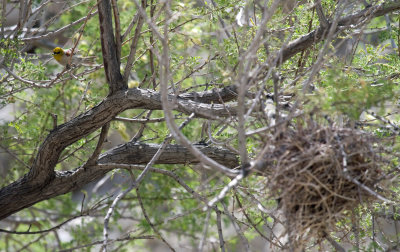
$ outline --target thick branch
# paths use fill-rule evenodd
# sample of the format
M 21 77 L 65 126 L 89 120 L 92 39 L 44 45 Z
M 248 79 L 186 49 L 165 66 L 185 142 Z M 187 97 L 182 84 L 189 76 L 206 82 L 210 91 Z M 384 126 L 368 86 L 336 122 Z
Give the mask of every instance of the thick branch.
M 205 103 L 209 104 L 214 103 L 219 104 L 231 101 L 236 99 L 238 94 L 237 93 L 237 86 L 233 85 L 231 85 L 218 89 L 214 89 L 201 92 L 193 92 L 181 94 L 178 96 L 181 98 L 191 100 L 197 102 Z M 245 95 L 249 98 L 254 98 L 255 95 L 249 92 Z
M 113 168 L 101 169 L 96 166 L 83 167 L 79 168 L 73 171 L 60 172 L 56 172 L 54 178 L 38 186 L 32 186 L 29 180 L 25 177 L 0 190 L 0 220 L 5 218 L 10 215 L 41 201 L 49 199 L 78 189 L 83 185 L 101 178 Z M 114 148 L 101 155 L 97 164 L 106 164 L 110 163 L 119 164 L 147 164 L 160 146 L 155 144 L 141 144 L 127 143 Z M 199 162 L 186 148 L 178 145 L 168 145 L 156 163 L 165 164 L 194 164 Z M 236 155 L 232 154 L 230 151 L 218 148 L 205 146 L 197 146 L 204 154 L 229 167 L 233 167 L 238 166 L 238 161 Z
M 110 94 L 113 94 L 119 90 L 127 89 L 127 84 L 123 80 L 123 78 L 120 72 L 120 59 L 118 56 L 118 49 L 115 42 L 112 23 L 111 6 L 109 0 L 98 0 L 99 21 L 100 27 L 100 34 L 104 67 L 107 80 L 110 87 Z
M 162 108 L 159 93 L 148 90 L 136 89 L 130 89 L 125 91 L 120 91 L 113 95 L 108 97 L 95 107 L 66 123 L 59 126 L 50 132 L 40 148 L 36 159 L 29 174 L 29 179 L 35 179 L 40 185 L 44 180 L 51 179 L 54 167 L 62 150 L 71 144 L 93 132 L 107 123 L 124 110 L 136 108 L 154 110 L 161 110 Z M 225 117 L 236 114 L 235 109 L 226 105 L 197 103 L 189 100 L 181 99 L 176 99 L 174 105 L 175 110 L 188 114 L 194 113 L 199 117 L 208 118 Z M 172 101 L 174 96 L 169 97 Z
M 65 186 L 59 194 L 57 190 L 50 194 L 44 193 L 45 188 L 54 183 L 54 179 L 66 179 L 64 178 L 57 178 L 57 174 L 54 169 L 59 159 L 61 152 L 68 146 L 98 129 L 107 123 L 124 110 L 136 108 L 155 110 L 161 110 L 162 108 L 159 94 L 148 90 L 134 89 L 119 91 L 113 95 L 108 97 L 95 107 L 64 124 L 60 125 L 51 131 L 39 149 L 38 154 L 29 172 L 24 177 L 0 190 L 0 212 L 6 216 L 39 201 L 31 201 L 35 198 L 40 199 L 47 199 L 53 197 L 54 193 L 58 195 L 64 193 L 69 192 L 74 185 Z M 214 118 L 218 116 L 229 116 L 235 114 L 235 110 L 223 105 L 198 103 L 188 100 L 180 99 L 176 99 L 174 105 L 174 109 L 181 112 L 189 114 L 195 113 L 199 117 L 206 117 Z M 83 185 L 84 181 L 78 182 L 79 179 L 72 184 Z M 97 173 L 93 177 L 93 179 L 103 176 Z M 168 98 L 173 100 L 173 95 Z
M 139 164 L 147 164 L 154 155 L 160 146 L 157 144 L 149 144 L 127 143 L 126 144 L 120 145 L 108 151 L 100 157 L 99 164 L 108 163 L 116 163 Z M 171 144 L 166 147 L 156 163 L 157 164 L 182 164 L 199 163 L 195 158 L 187 149 L 180 145 L 171 145 Z M 195 145 L 205 155 L 224 165 L 232 168 L 239 165 L 237 157 L 235 154 L 227 150 L 218 148 L 201 145 Z

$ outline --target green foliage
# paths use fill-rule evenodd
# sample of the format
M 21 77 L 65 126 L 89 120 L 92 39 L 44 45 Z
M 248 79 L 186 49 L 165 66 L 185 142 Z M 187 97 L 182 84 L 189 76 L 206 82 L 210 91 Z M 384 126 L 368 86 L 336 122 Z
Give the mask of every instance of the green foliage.
M 8 65 L 13 61 L 19 59 L 21 55 L 19 51 L 20 46 L 22 46 L 22 45 L 16 37 L 13 39 L 5 38 L 1 38 L 0 41 L 0 56 L 1 54 L 4 61 L 3 65 L 4 64 Z
M 320 25 L 315 10 L 313 1 L 296 1 L 297 7 L 289 11 L 280 5 L 265 25 L 267 30 L 256 42 L 262 45 L 248 59 L 246 53 L 257 33 L 264 14 L 258 6 L 249 19 L 249 26 L 236 26 L 236 17 L 241 7 L 248 8 L 252 2 L 220 0 L 204 1 L 171 1 L 171 18 L 166 20 L 164 2 L 154 1 L 156 23 L 161 33 L 164 24 L 168 21 L 171 94 L 209 90 L 239 83 L 243 76 L 249 77 L 249 91 L 254 95 L 274 94 L 272 77 L 257 79 L 254 73 L 242 73 L 246 67 L 268 72 L 267 66 L 288 42 L 303 36 Z M 0 148 L 6 148 L 12 155 L 8 170 L 0 182 L 0 186 L 5 186 L 25 175 L 34 161 L 42 143 L 54 127 L 65 123 L 90 109 L 108 96 L 108 87 L 103 69 L 89 73 L 87 67 L 81 67 L 57 77 L 64 69 L 53 60 L 48 63 L 21 52 L 25 44 L 13 35 L 13 39 L 0 37 L 0 62 L 21 78 L 10 78 L 8 71 L 0 72 L 0 109 L 11 104 L 16 108 L 12 120 L 0 122 Z M 400 60 L 397 54 L 386 54 L 390 46 L 368 44 L 355 48 L 354 57 L 344 60 L 327 53 L 326 60 L 314 78 L 315 92 L 302 94 L 302 84 L 310 74 L 309 70 L 315 63 L 324 42 L 319 42 L 273 69 L 283 77 L 279 85 L 280 98 L 295 97 L 287 103 L 290 109 L 297 101 L 305 112 L 319 110 L 330 116 L 340 115 L 357 121 L 363 112 L 371 108 L 386 112 L 384 105 L 395 105 L 398 97 L 397 75 L 400 70 Z M 118 204 L 110 221 L 111 230 L 123 234 L 128 231 L 130 235 L 155 235 L 154 227 L 163 234 L 171 234 L 196 247 L 203 232 L 207 213 L 203 199 L 209 200 L 217 196 L 232 179 L 203 167 L 197 170 L 197 165 L 165 165 L 157 164 L 152 166 L 165 172 L 171 172 L 179 179 L 156 172 L 149 172 L 140 185 L 138 190 L 146 213 L 152 224 L 146 220 L 134 189 Z M 82 210 L 89 210 L 89 216 L 81 216 L 64 227 L 70 238 L 59 241 L 60 248 L 65 249 L 103 239 L 104 216 L 118 193 L 128 188 L 132 182 L 129 172 L 114 169 L 109 181 L 122 177 L 125 181 L 114 185 L 103 194 L 84 187 L 85 202 L 76 201 L 68 194 L 44 201 L 18 213 L 18 217 L 29 219 L 39 218 L 44 221 L 17 225 L 17 231 L 37 231 L 51 228 L 66 220 L 80 215 Z M 229 192 L 216 206 L 221 210 L 223 202 L 240 225 L 246 238 L 250 240 L 260 237 L 255 227 L 262 232 L 276 224 L 275 218 L 261 211 L 260 204 L 269 209 L 277 209 L 277 200 L 269 198 L 266 186 L 268 182 L 263 176 L 249 176 L 235 189 Z M 137 47 L 130 78 L 136 87 L 159 90 L 159 59 L 153 55 L 155 73 L 150 66 L 150 50 L 162 52 L 162 44 L 145 21 Z M 99 64 L 103 61 L 98 17 L 94 16 L 85 23 L 72 26 L 62 34 L 70 41 L 60 37 L 51 42 L 64 47 L 72 47 L 79 37 L 77 46 L 82 54 L 96 56 Z M 143 129 L 141 142 L 162 143 L 170 133 L 165 121 L 148 123 L 142 129 L 142 124 L 112 120 L 109 135 L 111 144 L 128 142 Z M 100 128 L 67 147 L 61 154 L 56 170 L 74 171 L 86 162 L 96 148 Z M 67 2 L 62 13 L 48 26 L 50 30 L 57 30 L 89 14 L 89 10 L 96 10 L 97 1 Z M 210 129 L 216 141 L 223 143 L 232 150 L 238 148 L 238 133 L 237 118 L 232 118 L 212 121 Z M 371 237 L 372 216 L 379 211 L 387 210 L 387 206 L 378 203 L 373 210 L 362 207 L 355 210 L 359 217 L 359 239 L 366 241 Z M 246 132 L 263 128 L 268 124 L 260 99 L 245 123 Z M 127 29 L 138 10 L 134 2 L 127 0 L 118 0 L 121 31 Z M 181 131 L 193 143 L 209 137 L 202 130 L 206 119 L 194 118 Z M 257 158 L 269 135 L 276 131 L 267 131 L 260 135 L 247 137 L 246 148 L 250 159 Z M 142 119 L 164 119 L 164 111 L 152 111 L 150 115 L 145 109 L 132 109 L 120 113 L 119 117 Z M 44 238 L 28 246 L 31 251 L 54 250 L 58 237 L 52 231 Z M 121 70 L 123 74 L 137 22 L 126 35 L 121 50 Z M 146 241 L 116 242 L 115 249 L 123 252 L 119 245 L 147 251 Z M 332 17 L 337 6 L 337 0 L 320 1 L 327 17 Z M 238 235 L 228 235 L 225 239 L 228 250 L 241 250 Z M 209 221 L 208 237 L 218 237 L 216 215 L 213 211 Z M 385 30 L 378 35 L 379 42 L 399 36 L 399 28 L 392 24 L 392 34 Z M 385 19 L 381 17 L 370 21 L 368 28 L 378 29 L 386 27 Z M 392 131 L 374 127 L 373 134 L 383 138 L 393 135 Z M 337 229 L 348 230 L 354 223 L 348 219 L 338 220 Z M 19 250 L 18 242 L 9 240 L 11 246 L 0 240 L 0 250 L 9 246 L 10 251 Z M 377 242 L 370 242 L 362 248 L 368 251 L 384 250 Z M 222 225 L 224 230 L 232 227 L 231 220 L 222 212 Z M 174 111 L 178 126 L 189 116 Z M 49 56 L 52 49 L 38 49 L 34 52 Z M 23 238 L 25 244 L 40 237 L 32 235 Z M 224 33 L 220 20 L 224 21 L 230 36 Z M 390 189 L 399 195 L 400 188 L 395 184 Z M 281 113 L 294 112 L 282 105 Z M 398 143 L 391 147 L 396 154 L 399 150 Z M 131 171 L 136 179 L 142 171 Z M 399 161 L 395 158 L 390 161 L 396 167 Z M 150 16 L 150 0 L 145 13 Z M 56 78 L 49 88 L 41 88 Z M 288 119 L 288 124 L 296 124 L 296 119 Z M 198 193 L 202 198 L 195 198 L 191 190 Z M 233 102 L 224 104 L 231 107 L 237 105 Z M 352 242 L 356 239 L 354 235 L 348 237 Z M 237 198 L 244 207 L 239 209 Z M 90 246 L 83 251 L 92 251 Z M 252 197 L 261 201 L 256 203 Z
M 349 71 L 344 73 L 340 70 L 336 69 L 332 69 L 325 72 L 323 76 L 316 99 L 324 111 L 328 111 L 332 113 L 336 111 L 339 111 L 353 119 L 359 119 L 362 112 L 374 106 L 383 106 L 385 101 L 387 101 L 393 98 L 395 85 L 388 81 L 382 80 L 372 84 L 367 82 L 355 73 Z

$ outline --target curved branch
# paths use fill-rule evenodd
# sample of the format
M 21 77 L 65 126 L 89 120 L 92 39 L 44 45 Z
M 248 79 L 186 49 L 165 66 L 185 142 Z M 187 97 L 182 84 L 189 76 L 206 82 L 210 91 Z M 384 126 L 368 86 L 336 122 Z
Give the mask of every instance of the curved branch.
M 0 190 L 0 219 L 27 207 L 41 200 L 48 199 L 55 196 L 69 192 L 74 189 L 91 181 L 102 177 L 107 171 L 98 172 L 88 171 L 90 180 L 84 177 L 73 177 L 80 173 L 74 172 L 68 180 L 54 170 L 62 151 L 68 146 L 98 129 L 107 123 L 124 110 L 136 108 L 155 110 L 161 110 L 162 108 L 159 93 L 140 89 L 131 89 L 123 91 L 119 91 L 113 95 L 108 97 L 95 107 L 64 124 L 60 125 L 51 131 L 42 144 L 28 174 L 27 174 L 17 181 L 1 189 Z M 225 106 L 217 104 L 208 104 L 198 103 L 188 100 L 176 99 L 173 106 L 175 110 L 189 114 L 195 113 L 198 117 L 213 118 L 220 116 L 229 116 L 235 113 L 235 109 Z M 173 96 L 169 96 L 169 100 L 173 100 Z M 187 159 L 181 157 L 183 161 Z M 224 162 L 225 158 L 220 161 Z M 62 184 L 62 188 L 58 188 Z
M 124 110 L 137 108 L 138 109 L 161 110 L 162 107 L 159 93 L 148 90 L 138 89 L 128 89 L 130 90 L 120 91 L 115 94 L 104 99 L 101 103 L 84 113 L 64 124 L 59 125 L 57 128 L 53 129 L 44 141 L 40 148 L 37 156 L 28 175 L 28 179 L 34 179 L 39 184 L 54 177 L 54 168 L 58 160 L 61 151 L 71 144 L 93 132 L 107 123 Z M 189 100 L 177 99 L 173 105 L 173 109 L 187 114 L 195 113 L 197 117 L 210 118 L 227 117 L 236 114 L 235 109 L 227 105 L 197 103 Z M 168 99 L 173 100 L 172 94 Z

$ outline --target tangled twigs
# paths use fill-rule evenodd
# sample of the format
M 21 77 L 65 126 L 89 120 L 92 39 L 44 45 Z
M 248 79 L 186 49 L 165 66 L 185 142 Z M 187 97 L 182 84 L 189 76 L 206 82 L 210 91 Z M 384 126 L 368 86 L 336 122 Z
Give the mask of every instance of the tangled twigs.
M 384 139 L 379 139 L 369 134 L 355 129 L 321 125 L 310 119 L 299 119 L 296 126 L 290 126 L 284 127 L 272 137 L 266 139 L 266 153 L 264 157 L 266 161 L 265 173 L 270 181 L 267 186 L 273 197 L 278 199 L 279 205 L 287 218 L 289 240 L 298 246 L 310 237 L 323 238 L 326 233 L 333 231 L 336 223 L 348 214 L 361 203 L 365 201 L 382 200 L 388 201 L 375 191 L 377 184 L 381 182 L 386 175 L 385 171 L 389 170 L 391 154 L 386 152 L 381 146 Z

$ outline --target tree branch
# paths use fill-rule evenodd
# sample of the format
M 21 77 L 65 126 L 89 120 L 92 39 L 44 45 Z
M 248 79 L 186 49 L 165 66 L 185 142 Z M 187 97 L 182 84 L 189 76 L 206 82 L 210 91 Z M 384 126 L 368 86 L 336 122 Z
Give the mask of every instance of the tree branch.
M 88 183 L 96 180 L 102 178 L 105 174 L 113 169 L 118 168 L 118 164 L 147 164 L 161 146 L 154 144 L 146 144 L 128 143 L 118 146 L 102 154 L 99 158 L 97 162 L 100 166 L 106 164 L 114 164 L 109 166 L 100 168 L 96 166 L 81 167 L 71 171 L 54 172 L 54 178 L 44 183 L 31 186 L 33 182 L 25 177 L 5 187 L 0 190 L 0 220 L 5 218 L 10 215 L 41 201 L 49 199 L 78 189 Z M 160 156 L 156 163 L 163 164 L 195 164 L 199 162 L 187 149 L 179 145 L 167 145 L 164 151 Z M 238 166 L 238 161 L 236 155 L 232 154 L 230 151 L 218 148 L 205 146 L 196 146 L 200 151 L 207 156 L 231 168 Z
M 331 24 L 325 27 L 321 25 L 317 29 L 289 43 L 282 53 L 282 62 L 284 62 L 292 57 L 296 54 L 317 43 L 324 39 L 324 35 L 328 34 Z M 339 19 L 337 29 L 344 26 L 349 26 L 359 23 L 362 19 L 378 17 L 394 11 L 400 9 L 400 1 L 392 1 L 394 2 L 385 3 L 368 8 L 367 8 L 356 13 Z
M 110 90 L 110 94 L 114 94 L 116 91 L 127 89 L 127 85 L 124 81 L 120 71 L 120 59 L 118 56 L 118 49 L 114 37 L 113 29 L 112 24 L 111 5 L 109 0 L 98 0 L 98 6 L 100 29 L 100 36 L 102 48 L 103 62 L 106 76 L 109 86 Z
M 198 102 L 210 104 L 213 103 L 221 104 L 222 103 L 231 101 L 236 99 L 238 94 L 237 93 L 237 86 L 235 85 L 230 85 L 222 88 L 209 90 L 201 92 L 193 92 L 180 94 L 178 97 L 184 99 L 192 100 Z M 246 97 L 250 98 L 254 98 L 256 96 L 252 93 L 247 91 L 246 96 Z
M 129 76 L 131 72 L 132 65 L 133 65 L 137 49 L 137 47 L 141 33 L 142 25 L 143 27 L 144 20 L 142 16 L 139 16 L 138 21 L 136 27 L 134 36 L 132 40 L 130 51 L 125 68 L 124 75 L 123 77 L 125 82 L 129 80 Z M 143 0 L 142 3 L 143 8 L 145 8 L 145 4 Z
M 277 62 L 282 63 L 299 53 L 324 39 L 324 35 L 328 34 L 331 24 L 325 26 L 321 26 L 305 35 L 298 38 L 288 43 L 288 45 L 282 51 L 282 60 Z M 202 92 L 192 92 L 178 95 L 180 98 L 193 100 L 198 102 L 207 103 L 219 103 L 228 102 L 237 99 L 237 87 L 234 85 L 230 85 L 223 88 L 210 90 Z M 338 27 L 355 25 L 362 19 L 369 17 L 369 18 L 381 16 L 400 9 L 400 2 L 395 1 L 391 3 L 386 3 L 365 9 L 351 15 L 339 19 L 338 23 Z M 253 98 L 254 94 L 249 93 L 245 96 Z
M 157 151 L 160 145 L 156 144 L 130 143 L 127 143 L 115 147 L 100 156 L 99 160 L 99 164 L 111 163 L 124 164 L 147 164 Z M 165 148 L 163 152 L 155 163 L 156 164 L 187 164 L 196 163 L 200 162 L 184 147 L 179 145 L 168 144 Z M 223 149 L 201 145 L 196 145 L 197 148 L 205 155 L 231 168 L 235 167 L 239 165 L 238 160 L 236 155 L 230 151 Z

